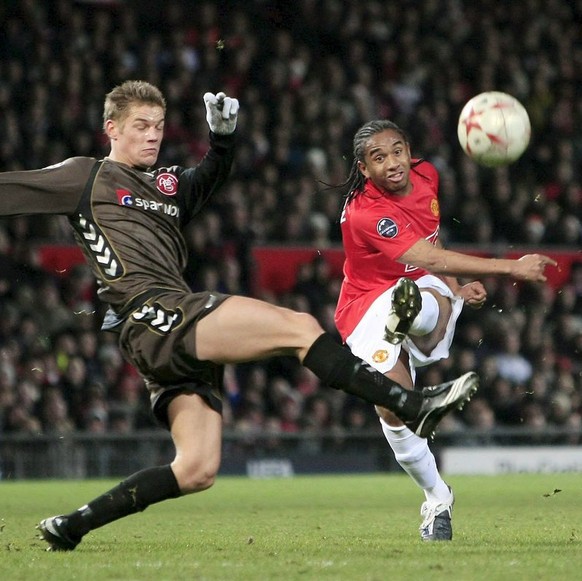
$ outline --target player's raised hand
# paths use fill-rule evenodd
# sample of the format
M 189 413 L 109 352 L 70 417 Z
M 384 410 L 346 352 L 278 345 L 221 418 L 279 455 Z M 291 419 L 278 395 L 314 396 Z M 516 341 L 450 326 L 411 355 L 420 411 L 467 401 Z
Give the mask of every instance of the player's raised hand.
M 211 131 L 220 135 L 227 135 L 233 133 L 236 127 L 239 108 L 239 103 L 237 99 L 226 96 L 224 92 L 220 92 L 216 94 L 206 92 L 203 97 L 206 109 L 206 119 Z
M 546 266 L 556 266 L 558 262 L 547 256 L 539 254 L 530 254 L 523 256 L 514 262 L 514 266 L 511 273 L 512 277 L 520 280 L 536 282 L 544 282 L 548 279 L 545 275 L 545 270 Z

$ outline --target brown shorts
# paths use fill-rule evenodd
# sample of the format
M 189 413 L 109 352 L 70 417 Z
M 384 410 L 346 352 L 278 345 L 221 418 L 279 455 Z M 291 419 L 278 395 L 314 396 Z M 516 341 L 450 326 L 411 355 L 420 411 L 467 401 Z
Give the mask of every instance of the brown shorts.
M 222 412 L 222 388 L 223 366 L 211 362 L 198 360 L 196 356 L 195 330 L 197 322 L 216 308 L 230 296 L 215 292 L 192 293 L 175 291 L 167 291 L 148 299 L 130 313 L 121 331 L 119 343 L 123 355 L 141 374 L 150 393 L 151 406 L 156 419 L 168 428 L 167 405 L 177 395 L 183 393 L 196 393 L 202 396 L 215 411 Z

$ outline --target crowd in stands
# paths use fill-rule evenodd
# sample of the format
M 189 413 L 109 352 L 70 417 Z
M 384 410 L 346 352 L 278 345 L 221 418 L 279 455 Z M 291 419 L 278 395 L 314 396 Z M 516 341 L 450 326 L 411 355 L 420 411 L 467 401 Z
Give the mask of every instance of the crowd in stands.
M 24 0 L 1 5 L 0 68 L 0 171 L 40 168 L 76 155 L 106 156 L 101 117 L 104 94 L 124 79 L 142 78 L 160 86 L 168 100 L 167 123 L 160 164 L 196 165 L 207 148 L 208 131 L 202 94 L 223 90 L 241 101 L 236 162 L 230 181 L 186 232 L 191 254 L 186 276 L 192 290 L 211 288 L 259 297 L 317 315 L 326 329 L 335 334 L 333 314 L 340 282 L 320 258 L 301 266 L 293 289 L 279 296 L 257 287 L 252 245 L 289 244 L 328 248 L 341 243 L 338 221 L 344 189 L 352 158 L 351 139 L 359 126 L 374 118 L 391 118 L 408 132 L 414 155 L 431 160 L 441 172 L 442 239 L 447 246 L 486 248 L 530 247 L 581 253 L 582 235 L 582 2 L 569 0 L 527 0 L 507 4 L 488 0 L 429 0 L 422 2 L 311 0 L 272 2 L 257 0 L 213 2 L 89 2 Z M 74 243 L 65 218 L 41 216 L 0 220 L 0 434 L 63 434 L 73 431 L 124 433 L 138 429 L 156 429 L 141 378 L 121 358 L 114 335 L 98 331 L 105 308 L 96 299 L 94 280 L 84 264 L 59 272 L 47 272 L 38 264 L 38 245 Z M 558 288 L 487 279 L 489 301 L 481 311 L 464 310 L 451 359 L 420 372 L 419 383 L 432 384 L 473 369 L 478 371 L 483 386 L 464 411 L 446 418 L 442 431 L 525 426 L 546 435 L 553 427 L 572 429 L 555 442 L 582 443 L 582 257 L 578 253 L 566 282 Z M 250 437 L 258 431 L 289 432 L 330 430 L 356 432 L 378 426 L 373 407 L 320 385 L 314 376 L 291 359 L 278 359 L 226 368 L 224 425 Z M 480 168 L 464 155 L 457 143 L 456 124 L 462 105 L 471 97 L 487 89 L 510 92 L 525 104 L 532 121 L 532 143 L 518 163 L 496 170 Z

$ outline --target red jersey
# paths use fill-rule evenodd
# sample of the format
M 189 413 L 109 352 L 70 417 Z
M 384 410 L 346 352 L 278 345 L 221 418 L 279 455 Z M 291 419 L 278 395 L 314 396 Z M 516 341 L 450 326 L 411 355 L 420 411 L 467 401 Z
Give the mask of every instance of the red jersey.
M 372 303 L 382 293 L 393 286 L 399 278 L 405 276 L 415 280 L 427 274 L 426 270 L 400 263 L 398 259 L 422 237 L 435 245 L 438 238 L 440 219 L 439 203 L 437 197 L 439 177 L 436 168 L 428 162 L 422 161 L 410 172 L 410 180 L 413 186 L 411 193 L 404 197 L 382 192 L 368 179 L 362 191 L 344 207 L 341 218 L 342 237 L 346 257 L 343 270 L 344 276 L 335 316 L 336 325 L 344 341 L 350 335 Z

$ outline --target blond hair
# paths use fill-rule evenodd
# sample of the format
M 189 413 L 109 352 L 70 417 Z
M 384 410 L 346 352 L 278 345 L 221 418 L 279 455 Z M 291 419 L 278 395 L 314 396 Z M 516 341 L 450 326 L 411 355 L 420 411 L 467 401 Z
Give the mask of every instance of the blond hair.
M 117 86 L 107 94 L 105 99 L 103 116 L 104 126 L 108 120 L 121 121 L 128 115 L 130 107 L 134 104 L 145 104 L 159 106 L 166 112 L 166 102 L 164 96 L 158 88 L 151 84 L 145 81 L 133 80 L 129 80 Z

